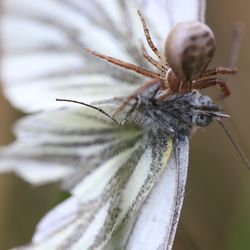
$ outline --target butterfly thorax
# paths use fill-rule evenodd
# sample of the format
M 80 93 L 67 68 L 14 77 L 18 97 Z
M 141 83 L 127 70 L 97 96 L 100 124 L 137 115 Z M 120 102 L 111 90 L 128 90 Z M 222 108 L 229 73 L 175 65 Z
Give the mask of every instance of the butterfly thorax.
M 222 111 L 221 107 L 213 103 L 210 97 L 200 94 L 197 90 L 186 94 L 176 94 L 168 96 L 165 100 L 161 100 L 158 97 L 162 91 L 152 88 L 148 92 L 138 96 L 136 111 L 130 117 L 140 126 L 147 130 L 150 130 L 154 133 L 162 132 L 173 138 L 180 138 L 189 135 L 193 127 L 197 126 L 204 127 L 209 125 L 212 121 L 221 117 L 227 117 Z

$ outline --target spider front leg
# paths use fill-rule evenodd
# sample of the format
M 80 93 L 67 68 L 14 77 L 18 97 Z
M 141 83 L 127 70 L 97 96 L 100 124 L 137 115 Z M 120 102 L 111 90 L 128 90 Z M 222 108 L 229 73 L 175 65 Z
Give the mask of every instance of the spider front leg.
M 191 85 L 191 89 L 202 89 L 217 85 L 220 87 L 223 94 L 224 95 L 220 96 L 220 99 L 224 98 L 230 95 L 231 94 L 229 89 L 228 88 L 226 84 L 226 82 L 219 78 L 211 78 L 207 79 L 203 79 L 193 80 Z

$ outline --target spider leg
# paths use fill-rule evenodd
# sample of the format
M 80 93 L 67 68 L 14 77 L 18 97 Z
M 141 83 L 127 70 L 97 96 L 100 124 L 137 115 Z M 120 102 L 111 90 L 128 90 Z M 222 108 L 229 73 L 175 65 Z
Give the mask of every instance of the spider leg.
M 239 50 L 244 31 L 244 27 L 243 25 L 238 23 L 238 24 L 234 26 L 232 37 L 232 43 L 231 60 L 231 64 L 230 62 L 231 67 L 219 67 L 207 70 L 201 75 L 201 78 L 196 81 L 191 82 L 193 83 L 192 88 L 197 88 L 195 87 L 197 84 L 198 88 L 204 88 L 218 84 L 222 90 L 223 94 L 222 98 L 230 95 L 230 92 L 227 86 L 226 87 L 226 82 L 222 80 L 217 78 L 205 79 L 207 77 L 213 76 L 219 74 L 227 75 L 234 74 L 237 72 L 236 66 L 239 53 Z
M 226 85 L 226 82 L 219 78 L 212 78 L 208 79 L 200 79 L 192 81 L 191 89 L 202 89 L 217 85 L 221 88 L 223 94 L 224 95 L 220 96 L 220 100 L 221 99 L 230 95 L 231 94 L 230 91 Z
M 169 90 L 164 90 L 166 91 L 162 92 L 162 95 L 158 97 L 158 100 L 162 101 L 161 102 L 165 100 L 171 93 Z
M 109 62 L 116 65 L 126 69 L 131 70 L 135 72 L 145 76 L 148 77 L 156 79 L 160 79 L 162 78 L 160 74 L 150 71 L 146 69 L 144 69 L 136 65 L 122 61 L 118 59 L 108 56 L 105 55 L 92 50 L 87 48 L 84 48 L 84 50 L 92 54 Z
M 141 11 L 137 11 L 142 23 L 144 31 L 145 36 L 147 40 L 149 46 L 155 54 L 159 59 L 162 59 L 162 57 L 159 51 L 154 44 L 152 40 L 148 29 L 144 18 L 140 12 Z
M 145 90 L 151 86 L 158 83 L 159 82 L 158 79 L 154 79 L 150 81 L 148 81 L 148 82 L 144 84 L 138 89 L 133 93 L 127 97 L 125 101 L 120 104 L 122 105 L 118 106 L 118 107 L 115 111 L 112 116 L 113 118 L 127 106 L 132 99 L 134 99 Z
M 219 74 L 227 75 L 231 74 L 235 74 L 237 73 L 237 69 L 234 67 L 226 67 L 220 66 L 222 67 L 217 67 L 210 69 L 207 70 L 202 73 L 200 78 L 202 78 L 212 76 Z
M 143 44 L 141 45 L 144 58 L 150 63 L 158 69 L 162 71 L 162 72 L 166 71 L 167 68 L 163 65 L 158 62 L 149 55 L 144 45 Z

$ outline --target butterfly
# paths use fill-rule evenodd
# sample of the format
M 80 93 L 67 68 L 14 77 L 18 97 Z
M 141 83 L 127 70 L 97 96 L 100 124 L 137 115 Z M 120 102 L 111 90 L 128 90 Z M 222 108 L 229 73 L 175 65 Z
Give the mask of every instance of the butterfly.
M 40 249 L 171 249 L 172 247 L 184 197 L 188 162 L 188 135 L 193 125 L 207 125 L 215 118 L 226 117 L 222 110 L 207 97 L 196 91 L 186 90 L 182 93 L 172 93 L 162 99 L 154 97 L 159 95 L 157 82 L 147 89 L 127 103 L 127 98 L 137 92 L 145 81 L 145 77 L 111 65 L 83 51 L 87 47 L 126 62 L 138 65 L 151 72 L 153 66 L 141 51 L 141 38 L 147 43 L 141 20 L 145 19 L 157 48 L 164 48 L 166 38 L 171 28 L 181 21 L 204 21 L 205 1 L 197 0 L 183 1 L 159 1 L 111 0 L 106 3 L 96 0 L 92 1 L 46 0 L 35 4 L 30 0 L 11 0 L 6 3 L 3 19 L 3 41 L 4 49 L 2 70 L 5 93 L 16 107 L 31 114 L 20 120 L 15 129 L 17 140 L 6 148 L 1 149 L 0 171 L 14 171 L 28 182 L 38 185 L 59 181 L 64 189 L 71 193 L 71 197 L 56 207 L 40 222 L 29 246 Z M 87 107 L 71 106 L 67 103 L 53 101 L 57 98 L 84 100 L 84 102 L 99 106 L 107 114 L 115 113 L 123 104 L 123 112 L 119 115 L 128 114 L 130 108 L 135 110 L 123 126 L 115 123 L 102 113 Z M 164 133 L 161 129 L 164 125 L 169 125 Z M 142 10 L 143 16 L 138 15 L 137 10 Z M 149 51 L 148 58 L 155 58 Z M 171 110 L 169 116 L 164 116 L 167 111 Z

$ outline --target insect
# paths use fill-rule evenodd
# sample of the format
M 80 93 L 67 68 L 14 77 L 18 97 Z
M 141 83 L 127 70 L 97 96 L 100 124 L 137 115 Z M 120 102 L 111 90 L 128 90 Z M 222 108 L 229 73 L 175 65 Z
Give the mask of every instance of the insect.
M 116 122 L 115 116 L 126 107 L 132 99 L 136 100 L 121 123 L 124 124 L 132 113 L 137 109 L 143 111 L 139 123 L 141 126 L 148 117 L 152 118 L 152 124 L 148 121 L 145 123 L 154 129 L 154 123 L 161 123 L 162 128 L 170 135 L 175 136 L 175 131 L 178 131 L 180 124 L 175 123 L 174 129 L 169 125 L 175 121 L 174 117 L 170 115 L 168 119 L 164 121 L 164 113 L 159 114 L 161 107 L 168 106 L 167 115 L 171 114 L 168 98 L 174 103 L 175 98 L 182 99 L 176 94 L 183 95 L 192 91 L 219 85 L 222 92 L 220 100 L 230 95 L 230 91 L 227 86 L 225 81 L 218 77 L 219 74 L 226 75 L 231 75 L 237 72 L 236 67 L 226 67 L 222 66 L 209 69 L 207 68 L 213 57 L 216 49 L 215 37 L 213 31 L 205 24 L 198 21 L 188 21 L 178 23 L 169 33 L 165 45 L 165 55 L 161 54 L 154 44 L 144 18 L 141 13 L 137 11 L 141 21 L 146 39 L 149 46 L 155 55 L 160 61 L 156 60 L 149 55 L 144 45 L 142 47 L 143 57 L 151 64 L 159 70 L 159 73 L 152 71 L 143 68 L 97 52 L 86 48 L 84 49 L 93 55 L 123 68 L 130 70 L 147 77 L 152 78 L 152 80 L 144 84 L 136 91 L 122 102 L 111 116 L 103 110 L 92 105 L 67 99 L 56 99 L 59 101 L 73 102 L 87 106 L 97 110 Z M 204 121 L 191 122 L 185 121 L 188 125 L 186 130 L 182 131 L 182 135 L 189 135 L 193 125 L 203 126 L 207 126 L 213 119 L 221 117 L 230 117 L 223 114 L 209 112 L 202 112 L 197 118 Z M 250 170 L 250 165 L 247 158 L 242 151 L 223 124 L 218 120 L 220 125 L 225 132 L 246 166 Z M 212 104 L 210 107 L 205 105 L 197 108 L 203 110 L 207 108 L 211 111 L 222 111 L 219 107 L 213 104 L 209 97 L 203 95 L 202 98 L 210 100 L 208 104 Z M 192 112 L 187 112 L 185 107 L 183 112 L 179 112 L 179 119 L 183 121 L 183 114 Z M 142 93 L 148 93 L 150 88 L 155 85 L 156 89 L 148 96 Z M 235 42 L 237 47 L 239 44 L 240 34 L 238 34 Z M 135 113 L 134 120 L 139 120 L 135 117 L 139 113 Z M 157 115 L 154 114 L 154 110 L 156 110 Z M 237 54 L 237 50 L 232 52 Z M 145 98 L 143 101 L 142 96 Z
M 169 96 L 177 93 L 184 94 L 196 89 L 204 89 L 218 84 L 222 92 L 221 98 L 225 97 L 230 95 L 230 91 L 223 80 L 217 77 L 218 74 L 222 74 L 227 75 L 236 73 L 236 68 L 224 67 L 218 67 L 206 70 L 215 53 L 215 37 L 211 29 L 206 25 L 197 21 L 193 21 L 178 23 L 171 31 L 168 36 L 165 46 L 165 52 L 163 56 L 161 54 L 154 44 L 151 38 L 150 33 L 142 14 L 138 11 L 143 27 L 144 32 L 149 46 L 158 59 L 158 61 L 153 58 L 147 53 L 146 49 L 143 44 L 142 47 L 143 57 L 158 70 L 158 72 L 150 71 L 141 67 L 128 63 L 122 61 L 85 48 L 86 51 L 113 64 L 117 65 L 123 68 L 137 72 L 137 73 L 147 77 L 152 78 L 152 80 L 141 86 L 136 92 L 129 96 L 125 102 L 121 104 L 113 115 L 114 118 L 127 104 L 130 100 L 135 98 L 144 91 L 153 85 L 158 84 L 159 93 L 156 94 L 158 100 L 164 100 Z
M 206 25 L 197 21 L 182 22 L 177 24 L 170 32 L 167 39 L 165 49 L 165 55 L 161 54 L 152 41 L 148 28 L 142 15 L 138 10 L 138 14 L 141 20 L 148 45 L 158 59 L 158 61 L 153 58 L 148 54 L 144 45 L 142 47 L 143 57 L 158 70 L 158 72 L 150 71 L 141 67 L 104 55 L 86 48 L 84 49 L 93 55 L 126 69 L 134 71 L 146 77 L 152 78 L 152 80 L 144 84 L 137 90 L 125 99 L 116 109 L 112 116 L 111 116 L 103 110 L 87 104 L 87 106 L 98 110 L 117 123 L 115 117 L 128 106 L 125 116 L 121 122 L 123 124 L 130 120 L 134 121 L 144 128 L 151 128 L 156 134 L 159 129 L 173 138 L 188 136 L 193 126 L 206 126 L 213 120 L 228 116 L 221 113 L 221 108 L 213 103 L 209 97 L 200 95 L 196 92 L 188 94 L 194 90 L 201 89 L 216 85 L 219 85 L 224 97 L 230 95 L 230 91 L 223 80 L 215 76 L 218 74 L 235 74 L 237 69 L 228 67 L 219 67 L 206 70 L 215 52 L 215 38 L 211 29 Z M 57 99 L 57 101 L 69 101 L 79 103 L 81 102 L 64 99 Z M 135 100 L 132 105 L 131 100 Z M 86 105 L 84 102 L 80 104 Z
M 218 77 L 219 74 L 228 75 L 235 74 L 237 71 L 235 67 L 219 67 L 208 69 L 207 68 L 214 55 L 216 48 L 215 36 L 211 29 L 206 25 L 198 21 L 188 21 L 179 23 L 169 32 L 165 45 L 165 52 L 163 56 L 153 43 L 150 33 L 145 20 L 140 11 L 137 11 L 141 21 L 146 39 L 149 46 L 158 59 L 157 61 L 149 55 L 144 45 L 142 43 L 142 51 L 144 59 L 156 68 L 158 72 L 148 70 L 139 66 L 116 59 L 86 48 L 84 49 L 93 55 L 125 69 L 130 70 L 147 77 L 152 78 L 152 80 L 144 84 L 117 107 L 113 115 L 110 115 L 100 108 L 85 103 L 67 99 L 56 99 L 60 101 L 72 102 L 84 105 L 97 110 L 116 122 L 115 118 L 127 105 L 131 106 L 120 124 L 125 124 L 132 114 L 132 119 L 144 127 L 157 128 L 163 129 L 166 134 L 174 138 L 177 135 L 188 136 L 193 125 L 202 126 L 207 126 L 212 120 L 230 116 L 220 113 L 221 108 L 213 103 L 209 97 L 205 96 L 198 97 L 206 101 L 201 101 L 196 108 L 201 113 L 197 114 L 193 114 L 195 106 L 187 94 L 193 91 L 210 87 L 218 84 L 222 92 L 220 96 L 221 99 L 230 95 L 230 91 L 227 86 L 225 81 Z M 222 123 L 219 122 L 236 149 L 247 166 L 249 167 L 248 161 L 236 143 L 232 138 Z M 134 99 L 135 101 L 132 106 L 128 104 Z M 191 96 L 196 96 L 198 92 L 194 92 Z M 196 119 L 191 117 L 194 115 Z

